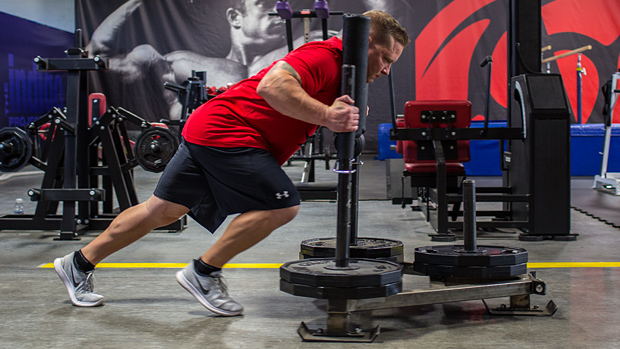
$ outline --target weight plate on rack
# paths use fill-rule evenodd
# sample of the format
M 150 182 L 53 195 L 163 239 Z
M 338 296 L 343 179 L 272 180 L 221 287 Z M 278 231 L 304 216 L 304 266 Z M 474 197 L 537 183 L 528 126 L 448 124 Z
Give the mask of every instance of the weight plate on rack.
M 175 153 L 178 147 L 178 142 L 176 138 L 168 129 L 160 127 L 152 127 L 144 130 L 137 138 L 134 148 L 136 159 L 142 168 L 151 172 L 162 172 Z
M 357 243 L 350 246 L 350 258 L 377 259 L 386 260 L 397 263 L 402 263 L 404 247 L 402 242 L 394 240 L 378 238 L 370 238 L 362 237 L 357 239 Z M 336 244 L 336 238 L 316 238 L 307 240 L 301 241 L 301 249 L 300 253 L 302 258 L 330 258 L 335 256 Z
M 280 268 L 280 278 L 289 283 L 317 287 L 355 288 L 369 286 L 380 286 L 401 281 L 402 275 L 402 267 L 398 264 L 382 260 L 364 259 L 349 259 L 347 267 L 338 267 L 334 259 L 323 258 L 325 259 L 310 259 L 294 261 L 286 263 Z
M 0 171 L 5 172 L 10 172 L 17 171 L 27 165 L 32 155 L 32 142 L 27 133 L 23 129 L 16 127 L 5 127 L 0 130 Z
M 413 269 L 417 272 L 426 275 L 438 277 L 461 277 L 479 279 L 502 278 L 510 277 L 527 273 L 527 263 L 513 265 L 493 266 L 462 266 L 440 265 L 421 263 L 417 261 L 413 263 Z
M 467 266 L 491 266 L 514 265 L 528 262 L 528 253 L 526 249 L 497 246 L 477 246 L 477 249 L 472 251 L 466 251 L 463 245 L 442 245 L 438 246 L 430 246 L 414 248 L 414 260 L 417 262 L 434 265 Z

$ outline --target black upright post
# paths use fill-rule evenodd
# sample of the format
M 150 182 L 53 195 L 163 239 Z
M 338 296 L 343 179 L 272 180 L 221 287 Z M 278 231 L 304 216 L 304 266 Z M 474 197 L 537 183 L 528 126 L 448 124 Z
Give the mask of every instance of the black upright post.
M 78 157 L 77 148 L 78 135 L 81 130 L 81 124 L 79 119 L 80 109 L 80 91 L 83 82 L 81 70 L 68 70 L 66 113 L 68 123 L 74 126 L 74 130 L 65 129 L 65 140 L 63 189 L 72 190 L 77 188 L 77 171 Z M 70 239 L 77 235 L 76 222 L 76 201 L 66 200 L 63 203 L 63 212 L 60 235 L 60 239 Z M 81 32 L 78 30 L 75 37 L 76 47 L 67 50 L 67 55 L 69 59 L 74 59 L 85 58 L 85 53 L 82 48 L 81 41 Z
M 336 171 L 338 174 L 337 197 L 337 221 L 336 244 L 335 259 L 337 267 L 344 267 L 348 266 L 350 240 L 351 228 L 351 194 L 352 176 L 354 172 L 352 161 L 354 153 L 355 132 L 338 133 L 336 138 L 338 154 L 338 167 Z M 341 85 L 342 94 L 347 94 L 354 99 L 354 87 L 355 81 L 354 77 L 356 72 L 355 66 L 342 64 L 342 80 Z
M 359 209 L 358 205 L 359 201 L 359 175 L 360 163 L 359 156 L 356 155 L 352 168 L 353 169 L 353 173 L 351 177 L 351 197 L 349 211 L 350 209 L 350 218 L 351 222 L 349 234 L 349 246 L 353 245 L 357 245 L 358 241 L 358 217 Z
M 358 132 L 337 133 L 336 144 L 338 155 L 338 166 L 336 170 L 338 174 L 337 235 L 335 263 L 339 268 L 348 266 L 351 225 L 352 176 L 355 172 L 353 162 L 355 155 L 355 139 L 357 134 L 361 135 L 365 128 L 367 97 L 366 77 L 368 54 L 370 19 L 362 15 L 343 15 L 343 60 L 342 93 L 350 95 L 355 101 L 355 106 L 359 108 L 360 120 Z
M 475 180 L 467 179 L 462 182 L 463 190 L 463 231 L 464 249 L 465 251 L 474 252 L 477 250 L 476 213 L 475 188 Z
M 508 34 L 507 53 L 507 80 L 506 84 L 508 93 L 509 94 L 512 88 L 511 83 L 512 77 L 518 76 L 523 74 L 530 73 L 527 68 L 536 69 L 540 72 L 541 23 L 541 4 L 540 0 L 523 1 L 517 0 L 509 0 L 508 7 L 508 26 L 507 30 Z M 514 125 L 510 117 L 512 98 L 507 98 L 507 109 L 508 113 L 507 122 L 507 127 L 523 127 L 519 124 Z M 502 168 L 508 170 L 510 167 L 510 151 L 506 154 L 502 154 Z M 511 179 L 511 175 L 510 171 L 503 171 L 503 186 L 508 187 Z M 504 203 L 504 210 L 511 211 L 511 203 Z M 508 149 L 510 150 L 512 141 L 508 140 Z M 500 142 L 502 147 L 504 142 Z
M 90 122 L 88 118 L 89 113 L 88 71 L 80 71 L 79 78 L 79 85 L 77 118 L 75 127 L 77 136 L 75 139 L 76 151 L 76 163 L 77 185 L 78 189 L 84 189 L 91 188 L 90 175 L 90 170 L 89 137 L 88 138 Z M 77 210 L 78 218 L 76 223 L 87 225 L 89 221 L 91 205 L 97 206 L 99 204 L 95 201 L 79 201 Z M 79 46 L 83 48 L 81 30 L 75 35 L 79 37 Z M 87 58 L 88 54 L 86 51 L 83 51 L 83 58 Z
M 343 64 L 350 64 L 355 66 L 357 71 L 355 75 L 354 96 L 355 104 L 359 109 L 359 125 L 358 129 L 355 133 L 353 156 L 354 161 L 351 182 L 351 202 L 350 206 L 351 226 L 349 234 L 350 238 L 349 244 L 357 244 L 359 187 L 359 171 L 361 163 L 359 157 L 363 149 L 364 143 L 363 135 L 365 132 L 366 126 L 368 90 L 367 77 L 368 53 L 369 40 L 368 42 L 370 20 L 366 20 L 365 17 L 361 19 L 360 29 L 356 29 L 355 37 L 349 33 L 349 38 L 344 39 L 343 44 L 344 51 L 343 58 Z M 344 17 L 349 17 L 352 15 L 347 15 Z
M 540 72 L 541 28 L 541 0 L 509 0 L 509 11 L 508 18 L 509 22 L 508 51 L 508 79 L 507 83 L 510 87 L 511 78 L 523 74 Z

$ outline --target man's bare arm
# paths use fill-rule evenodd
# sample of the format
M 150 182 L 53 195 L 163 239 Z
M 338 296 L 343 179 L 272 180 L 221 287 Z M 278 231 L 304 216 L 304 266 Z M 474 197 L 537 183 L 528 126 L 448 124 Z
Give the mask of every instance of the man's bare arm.
M 113 49 L 115 40 L 117 40 L 118 33 L 126 23 L 128 18 L 142 5 L 142 0 L 129 0 L 118 8 L 103 21 L 97 28 L 92 35 L 90 42 L 88 43 L 87 48 L 91 55 L 99 55 L 112 56 L 116 54 Z
M 287 116 L 313 124 L 324 126 L 335 132 L 352 132 L 357 130 L 359 122 L 359 109 L 351 104 L 355 102 L 347 95 L 337 98 L 331 106 L 326 105 L 307 94 L 302 87 L 301 77 L 287 62 L 280 61 L 265 75 L 257 89 L 258 94 L 277 111 Z

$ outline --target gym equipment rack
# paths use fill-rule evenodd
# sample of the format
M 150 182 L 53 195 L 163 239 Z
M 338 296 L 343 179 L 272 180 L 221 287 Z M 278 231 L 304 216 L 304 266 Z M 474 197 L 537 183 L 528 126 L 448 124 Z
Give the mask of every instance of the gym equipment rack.
M 113 209 L 112 190 L 116 193 L 120 211 L 138 204 L 133 178 L 133 168 L 139 164 L 133 153 L 124 122 L 128 120 L 144 129 L 152 127 L 149 122 L 122 108 L 111 108 L 107 113 L 104 106 L 105 100 L 103 95 L 88 96 L 88 71 L 103 71 L 108 69 L 108 59 L 97 56 L 88 59 L 88 52 L 84 49 L 80 28 L 75 34 L 76 46 L 67 50 L 67 58 L 48 58 L 36 57 L 34 61 L 39 71 L 68 71 L 66 110 L 54 108 L 26 128 L 37 137 L 40 126 L 50 123 L 40 157 L 28 155 L 28 163 L 45 172 L 41 188 L 28 190 L 29 199 L 39 202 L 34 214 L 0 216 L 0 230 L 60 230 L 57 240 L 73 240 L 88 230 L 105 230 L 118 213 Z M 186 225 L 185 216 L 175 222 L 159 229 L 173 231 L 183 230 Z M 62 214 L 55 214 L 62 200 Z M 99 145 L 101 145 L 102 163 L 98 159 Z M 99 176 L 101 176 L 103 188 L 99 188 Z M 99 202 L 103 202 L 103 210 L 99 211 Z

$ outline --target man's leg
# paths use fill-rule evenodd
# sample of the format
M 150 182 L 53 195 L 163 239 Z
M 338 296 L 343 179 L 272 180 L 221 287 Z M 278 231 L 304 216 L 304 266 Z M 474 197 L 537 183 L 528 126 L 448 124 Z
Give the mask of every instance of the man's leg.
M 299 209 L 299 205 L 292 207 L 274 210 L 256 211 L 252 211 L 241 214 L 234 219 L 229 225 L 221 237 L 201 258 L 207 264 L 220 268 L 237 254 L 251 247 L 265 238 L 276 229 L 291 221 L 296 215 Z
M 106 257 L 138 240 L 154 229 L 170 224 L 174 222 L 190 210 L 184 206 L 161 199 L 155 196 L 152 196 L 145 202 L 129 208 L 122 212 L 117 216 L 106 230 L 81 250 L 85 258 L 94 265 L 98 264 Z
M 176 274 L 177 281 L 204 306 L 215 313 L 226 316 L 240 315 L 243 310 L 242 306 L 229 297 L 223 279 L 219 270 L 222 266 L 236 255 L 254 245 L 265 238 L 274 230 L 292 220 L 298 213 L 299 205 L 287 208 L 271 210 L 250 211 L 239 215 L 231 222 L 220 239 L 198 260 Z M 199 273 L 195 263 L 206 263 L 206 267 L 214 270 L 207 275 Z
M 87 307 L 97 306 L 103 303 L 103 296 L 94 293 L 94 277 L 92 271 L 95 265 L 106 257 L 141 238 L 153 229 L 172 223 L 189 211 L 186 207 L 153 196 L 145 202 L 130 208 L 119 214 L 105 231 L 80 251 L 73 252 L 62 258 L 57 258 L 54 262 L 54 268 L 66 287 L 73 305 Z

